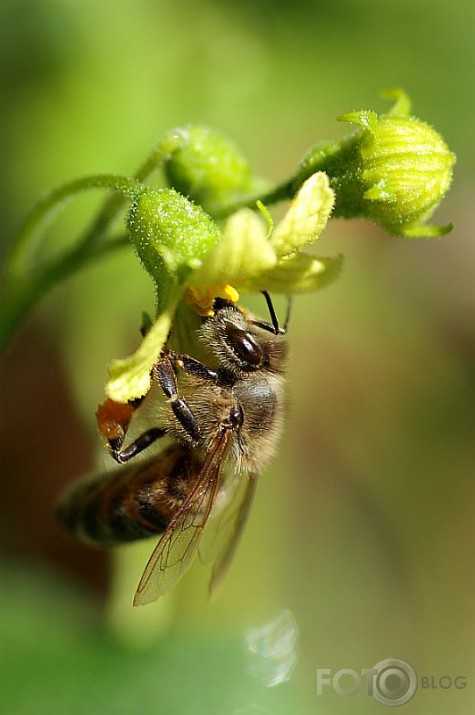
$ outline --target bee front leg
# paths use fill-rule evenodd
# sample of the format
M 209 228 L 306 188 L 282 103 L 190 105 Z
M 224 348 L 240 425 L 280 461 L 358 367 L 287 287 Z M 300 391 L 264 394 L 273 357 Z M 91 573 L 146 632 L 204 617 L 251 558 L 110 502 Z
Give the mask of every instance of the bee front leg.
M 207 368 L 196 360 L 185 355 L 179 355 L 170 351 L 163 354 L 154 369 L 154 374 L 169 402 L 175 416 L 188 434 L 194 442 L 199 442 L 201 435 L 195 416 L 184 398 L 179 395 L 177 380 L 173 364 L 174 362 L 185 370 L 189 374 L 198 374 L 186 369 L 187 363 L 192 363 L 201 370 L 200 375 L 204 377 L 205 371 L 208 377 L 213 374 L 212 380 L 217 379 L 217 374 Z
M 217 382 L 219 379 L 219 375 L 217 371 L 206 366 L 205 364 L 186 354 L 180 354 L 169 350 L 167 354 L 171 361 L 180 367 L 186 374 L 204 379 L 213 382 Z
M 96 413 L 96 417 L 99 429 L 106 441 L 113 457 L 118 463 L 124 463 L 146 448 L 156 440 L 164 435 L 166 431 L 161 428 L 153 428 L 146 431 L 127 447 L 122 450 L 122 445 L 126 435 L 130 422 L 135 411 L 142 403 L 143 398 L 126 403 L 118 403 L 110 399 L 105 400 L 99 407 Z

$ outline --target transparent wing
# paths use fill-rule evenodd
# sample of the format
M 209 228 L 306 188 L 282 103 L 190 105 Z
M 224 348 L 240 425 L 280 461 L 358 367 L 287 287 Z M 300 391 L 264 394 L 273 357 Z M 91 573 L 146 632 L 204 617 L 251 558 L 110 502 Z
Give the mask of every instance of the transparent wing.
M 231 442 L 232 432 L 227 430 L 221 435 L 217 436 L 207 456 L 193 488 L 161 537 L 147 564 L 138 586 L 134 599 L 134 606 L 145 605 L 154 601 L 174 586 L 190 566 L 196 554 L 200 539 L 217 495 L 221 479 L 222 468 Z
M 208 524 L 205 537 L 200 546 L 200 558 L 204 563 L 214 561 L 209 587 L 210 595 L 215 593 L 225 576 L 233 559 L 243 531 L 253 500 L 257 484 L 257 473 L 236 477 L 229 486 L 232 493 L 228 495 L 228 501 L 219 515 Z

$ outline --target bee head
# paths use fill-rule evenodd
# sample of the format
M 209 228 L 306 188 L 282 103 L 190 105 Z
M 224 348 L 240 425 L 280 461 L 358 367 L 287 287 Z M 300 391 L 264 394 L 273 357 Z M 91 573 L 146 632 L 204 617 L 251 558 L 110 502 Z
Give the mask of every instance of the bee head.
M 274 325 L 256 320 L 232 302 L 221 299 L 216 299 L 213 307 L 214 315 L 205 319 L 200 332 L 202 340 L 218 361 L 221 367 L 238 377 L 260 370 L 274 372 L 282 372 L 287 352 L 287 345 L 280 329 Z

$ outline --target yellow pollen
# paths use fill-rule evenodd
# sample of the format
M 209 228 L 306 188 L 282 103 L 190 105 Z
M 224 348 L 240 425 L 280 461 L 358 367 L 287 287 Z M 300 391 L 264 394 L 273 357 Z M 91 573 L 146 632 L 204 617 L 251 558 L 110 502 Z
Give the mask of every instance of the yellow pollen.
M 186 289 L 184 297 L 184 302 L 194 309 L 200 316 L 207 317 L 211 317 L 214 313 L 212 308 L 215 298 L 219 297 L 235 303 L 239 301 L 239 292 L 229 284 L 220 284 L 206 287 L 191 286 Z

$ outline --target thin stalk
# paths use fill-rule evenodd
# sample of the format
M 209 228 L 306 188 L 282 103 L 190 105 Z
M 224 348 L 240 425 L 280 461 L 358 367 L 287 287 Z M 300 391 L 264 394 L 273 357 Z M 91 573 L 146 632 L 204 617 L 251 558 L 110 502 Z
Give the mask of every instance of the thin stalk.
M 130 245 L 126 233 L 110 238 L 107 243 L 99 246 L 94 250 L 86 250 L 84 246 L 77 246 L 50 263 L 43 266 L 41 271 L 34 272 L 27 280 L 20 280 L 16 283 L 5 297 L 0 307 L 0 354 L 6 346 L 12 334 L 28 311 L 54 286 L 83 268 L 90 262 L 100 256 L 110 252 Z
M 3 280 L 4 284 L 2 303 L 0 307 L 0 352 L 7 343 L 12 333 L 29 309 L 51 288 L 58 282 L 71 275 L 91 259 L 125 244 L 128 240 L 125 235 L 100 245 L 101 240 L 127 199 L 132 199 L 143 187 L 142 182 L 161 166 L 166 159 L 186 140 L 186 132 L 172 130 L 165 135 L 138 170 L 133 178 L 111 175 L 88 176 L 67 183 L 53 190 L 40 199 L 26 219 L 12 243 Z M 97 188 L 105 188 L 114 192 L 104 203 L 88 229 L 75 243 L 73 248 L 48 263 L 32 267 L 40 236 L 54 217 L 55 212 L 77 193 Z
M 225 205 L 215 207 L 211 212 L 212 216 L 217 219 L 225 218 L 243 208 L 250 208 L 255 209 L 258 201 L 266 206 L 275 204 L 279 202 L 291 199 L 298 189 L 295 185 L 295 178 L 291 179 L 273 188 L 265 193 L 254 194 L 242 196 L 235 201 Z
M 0 351 L 4 348 L 13 332 L 29 309 L 51 288 L 59 281 L 72 274 L 93 257 L 115 247 L 115 242 L 109 242 L 101 248 L 96 245 L 99 234 L 93 235 L 88 234 L 71 248 L 52 260 L 34 263 L 39 241 L 56 211 L 79 192 L 94 189 L 109 189 L 120 193 L 120 198 L 132 198 L 144 187 L 138 180 L 114 175 L 98 175 L 85 177 L 65 184 L 53 190 L 40 199 L 27 217 L 11 246 L 4 277 L 3 297 L 0 307 Z M 113 198 L 118 198 L 116 193 Z
M 41 230 L 46 228 L 48 221 L 52 220 L 54 212 L 64 205 L 66 201 L 80 192 L 93 189 L 109 189 L 120 193 L 126 197 L 131 198 L 143 187 L 137 180 L 126 177 L 111 175 L 95 175 L 81 178 L 65 184 L 53 190 L 40 199 L 27 217 L 11 245 L 6 270 L 7 291 L 10 284 L 24 277 L 30 268 L 29 264 L 35 250 Z M 79 241 L 79 246 L 91 242 Z
M 80 242 L 87 246 L 94 245 L 116 217 L 129 196 L 124 192 L 120 193 L 114 193 L 105 200 L 101 208 L 84 235 Z M 163 163 L 175 149 L 178 141 L 181 138 L 171 134 L 167 134 L 157 145 L 134 175 L 134 180 L 142 185 L 142 183 L 161 167 Z

